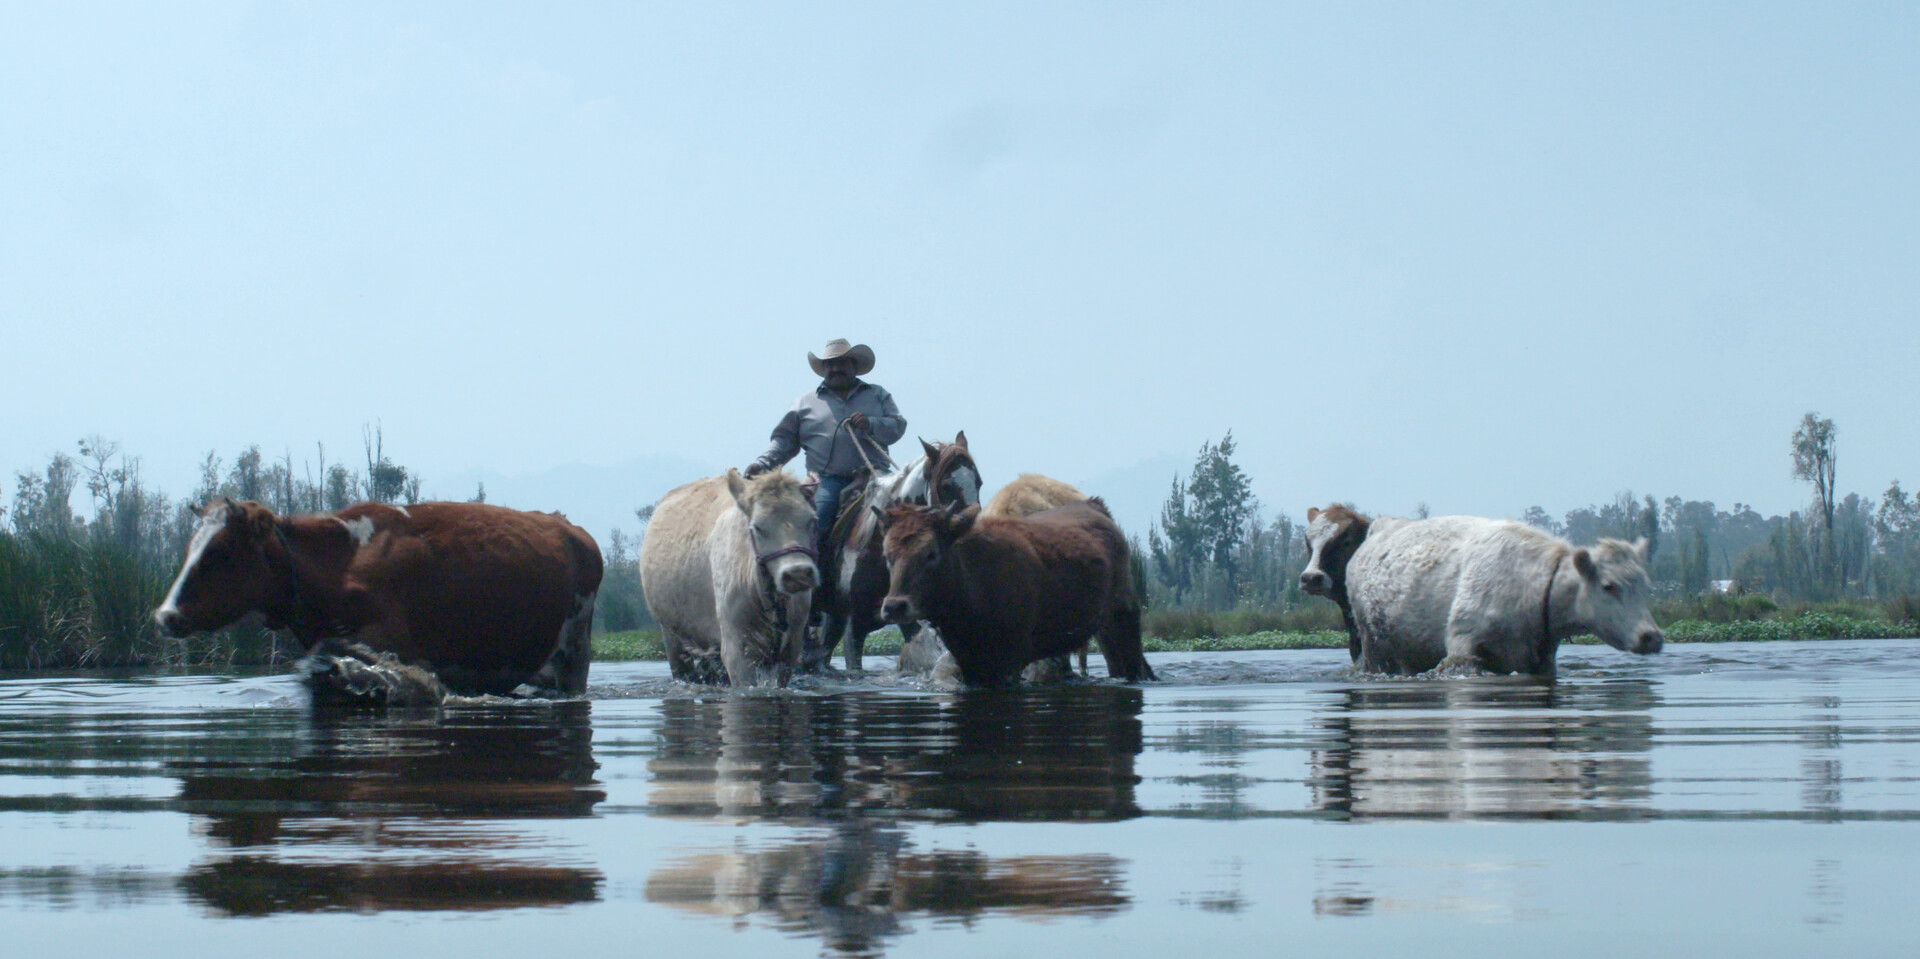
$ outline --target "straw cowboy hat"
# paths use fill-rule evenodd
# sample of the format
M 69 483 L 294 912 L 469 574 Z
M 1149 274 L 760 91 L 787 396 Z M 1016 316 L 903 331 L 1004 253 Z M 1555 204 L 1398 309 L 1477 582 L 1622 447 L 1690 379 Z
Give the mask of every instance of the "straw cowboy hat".
M 825 361 L 845 357 L 851 359 L 853 363 L 852 374 L 859 377 L 871 371 L 875 364 L 875 356 L 873 350 L 865 344 L 851 346 L 846 339 L 835 339 L 828 342 L 823 349 L 823 356 L 816 356 L 809 351 L 808 361 L 815 375 L 826 376 Z

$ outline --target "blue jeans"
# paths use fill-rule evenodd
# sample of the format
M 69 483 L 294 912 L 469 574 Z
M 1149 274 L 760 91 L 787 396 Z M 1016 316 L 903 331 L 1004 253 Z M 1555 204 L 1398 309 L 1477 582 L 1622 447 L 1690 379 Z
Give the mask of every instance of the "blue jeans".
M 816 510 L 816 552 L 823 567 L 827 560 L 827 552 L 834 522 L 837 518 L 842 493 L 854 477 L 843 475 L 821 475 L 814 499 Z

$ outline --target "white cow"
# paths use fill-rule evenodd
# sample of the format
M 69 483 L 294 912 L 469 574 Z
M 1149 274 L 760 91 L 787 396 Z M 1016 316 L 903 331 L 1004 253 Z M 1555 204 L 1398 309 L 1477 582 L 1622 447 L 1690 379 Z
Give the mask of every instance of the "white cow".
M 1361 643 L 1359 669 L 1412 675 L 1440 667 L 1471 666 L 1497 673 L 1554 674 L 1558 644 L 1564 638 L 1591 632 L 1613 647 L 1642 655 L 1659 651 L 1665 638 L 1649 612 L 1650 582 L 1643 565 L 1647 543 L 1604 539 L 1591 548 L 1579 548 L 1535 528 L 1516 522 L 1461 516 L 1415 520 L 1385 517 L 1375 519 L 1347 567 L 1347 586 Z
M 650 611 L 661 627 L 663 644 L 675 679 L 708 683 L 728 682 L 736 686 L 785 684 L 801 656 L 812 593 L 820 578 L 814 551 L 814 510 L 791 475 L 776 470 L 747 481 L 734 469 L 726 475 L 699 480 L 670 491 L 657 505 L 640 553 L 643 594 Z

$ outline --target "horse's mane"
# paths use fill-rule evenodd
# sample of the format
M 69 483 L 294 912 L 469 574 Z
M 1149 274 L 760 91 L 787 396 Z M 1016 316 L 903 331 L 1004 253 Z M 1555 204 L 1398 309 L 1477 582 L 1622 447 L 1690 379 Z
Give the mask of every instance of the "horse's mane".
M 868 503 L 883 510 L 896 503 L 920 494 L 927 488 L 927 458 L 924 454 L 892 472 L 875 474 L 868 487 Z

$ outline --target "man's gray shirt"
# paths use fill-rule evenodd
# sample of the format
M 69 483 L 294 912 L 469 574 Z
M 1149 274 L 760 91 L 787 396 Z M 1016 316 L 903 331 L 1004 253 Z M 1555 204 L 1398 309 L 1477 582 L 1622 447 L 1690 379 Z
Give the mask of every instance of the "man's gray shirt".
M 906 421 L 885 388 L 858 380 L 844 398 L 822 385 L 800 396 L 772 432 L 770 447 L 754 463 L 768 469 L 776 469 L 804 449 L 807 471 L 823 475 L 848 475 L 866 466 L 857 447 L 854 428 L 836 429 L 853 412 L 865 413 L 871 432 L 867 438 L 867 454 L 877 467 L 883 463 L 874 453 L 876 445 L 882 451 L 905 435 Z

